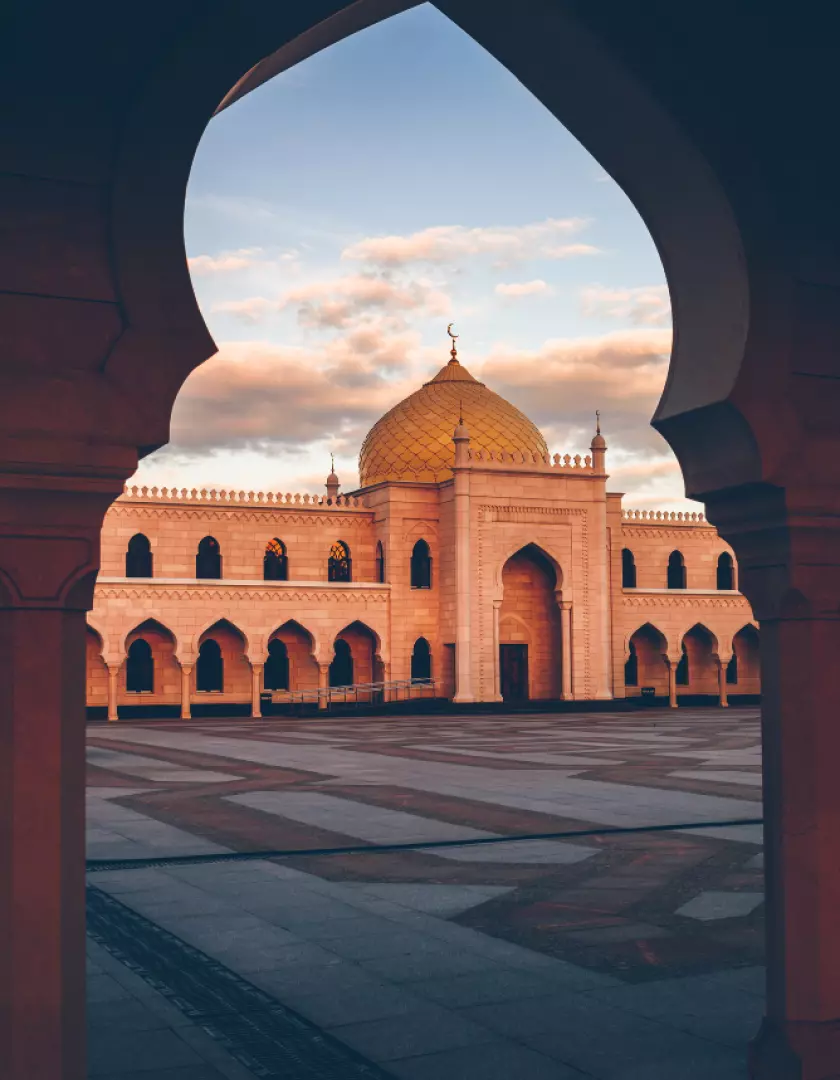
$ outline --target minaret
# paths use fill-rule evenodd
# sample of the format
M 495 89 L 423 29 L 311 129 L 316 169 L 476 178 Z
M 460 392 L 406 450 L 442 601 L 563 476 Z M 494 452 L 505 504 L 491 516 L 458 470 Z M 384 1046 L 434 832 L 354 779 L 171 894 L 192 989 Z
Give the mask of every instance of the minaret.
M 592 464 L 594 474 L 593 509 L 591 535 L 590 570 L 592 585 L 590 592 L 590 602 L 593 619 L 594 637 L 598 644 L 593 670 L 594 698 L 603 700 L 612 698 L 612 652 L 610 606 L 610 560 L 607 521 L 606 480 L 606 454 L 607 446 L 600 427 L 600 412 L 596 411 L 596 433 L 591 442 Z
M 338 477 L 335 472 L 334 463 L 334 455 L 331 454 L 331 470 L 326 481 L 327 496 L 334 501 L 337 497 L 339 492 L 340 482 Z
M 470 531 L 471 510 L 470 505 L 470 467 L 469 452 L 470 434 L 464 422 L 462 408 L 459 412 L 459 421 L 453 433 L 455 448 L 453 471 L 454 475 L 455 576 L 456 602 L 455 606 L 456 682 L 453 703 L 466 703 L 475 701 L 472 684 L 471 613 L 471 569 L 472 565 Z M 458 363 L 454 335 L 449 324 L 447 331 L 452 339 L 451 363 Z

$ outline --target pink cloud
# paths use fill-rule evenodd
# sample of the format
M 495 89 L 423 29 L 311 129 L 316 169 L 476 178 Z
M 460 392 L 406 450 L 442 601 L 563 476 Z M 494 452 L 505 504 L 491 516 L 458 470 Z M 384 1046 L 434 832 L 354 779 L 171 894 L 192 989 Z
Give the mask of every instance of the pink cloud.
M 667 325 L 670 320 L 670 300 L 667 286 L 663 284 L 643 287 L 621 288 L 608 288 L 596 285 L 585 288 L 581 291 L 583 314 L 591 316 L 605 315 L 609 317 L 629 320 L 632 324 L 642 326 L 654 326 Z
M 225 273 L 243 269 L 252 265 L 255 260 L 255 256 L 261 253 L 262 249 L 257 247 L 239 249 L 235 251 L 225 252 L 215 256 L 201 255 L 188 258 L 188 263 L 191 273 L 196 276 L 203 276 L 218 273 Z
M 430 227 L 408 235 L 395 235 L 366 238 L 344 249 L 342 258 L 393 267 L 414 262 L 445 263 L 471 256 L 489 255 L 506 262 L 531 258 L 559 258 L 596 253 L 596 247 L 581 244 L 563 245 L 558 243 L 562 238 L 581 232 L 588 223 L 584 218 L 548 219 L 520 226 L 503 226 L 468 228 L 458 225 Z

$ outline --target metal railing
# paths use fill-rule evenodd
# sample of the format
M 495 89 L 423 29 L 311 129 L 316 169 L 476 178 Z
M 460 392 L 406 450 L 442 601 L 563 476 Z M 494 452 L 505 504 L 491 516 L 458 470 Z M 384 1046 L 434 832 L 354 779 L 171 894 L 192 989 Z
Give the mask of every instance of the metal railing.
M 336 687 L 316 688 L 292 691 L 276 691 L 271 693 L 271 705 L 288 705 L 299 711 L 315 710 L 328 712 L 333 704 L 350 705 L 358 709 L 365 705 L 376 705 L 409 701 L 418 698 L 434 698 L 437 680 L 430 679 L 408 679 L 354 684 Z

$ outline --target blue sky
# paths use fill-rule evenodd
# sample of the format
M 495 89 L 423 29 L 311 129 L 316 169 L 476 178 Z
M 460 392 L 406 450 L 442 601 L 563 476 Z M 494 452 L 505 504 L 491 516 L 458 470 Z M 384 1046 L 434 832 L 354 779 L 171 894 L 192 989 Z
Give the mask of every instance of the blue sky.
M 263 86 L 212 120 L 197 151 L 188 193 L 184 230 L 198 302 L 220 351 L 186 382 L 175 409 L 171 445 L 143 462 L 137 479 L 152 484 L 320 491 L 333 450 L 344 487 L 354 486 L 357 450 L 371 422 L 437 370 L 448 358 L 447 322 L 455 321 L 461 360 L 471 371 L 524 410 L 543 430 L 553 451 L 581 452 L 590 439 L 594 409 L 601 408 L 610 449 L 611 489 L 628 491 L 627 505 L 682 507 L 682 485 L 673 456 L 647 424 L 664 382 L 671 328 L 662 266 L 646 228 L 625 195 L 556 119 L 494 59 L 432 7 L 423 5 L 343 41 Z

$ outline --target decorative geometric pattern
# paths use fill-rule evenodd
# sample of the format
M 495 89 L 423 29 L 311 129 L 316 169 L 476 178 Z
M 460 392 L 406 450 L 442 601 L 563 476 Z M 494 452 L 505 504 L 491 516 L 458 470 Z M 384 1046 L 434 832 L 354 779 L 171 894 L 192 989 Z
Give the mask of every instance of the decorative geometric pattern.
M 454 458 L 453 432 L 462 415 L 470 436 L 470 448 L 496 454 L 521 451 L 542 456 L 548 454 L 548 447 L 538 428 L 514 406 L 476 380 L 457 360 L 453 359 L 429 382 L 394 407 L 375 424 L 364 441 L 359 458 L 360 481 L 363 488 L 385 481 L 439 482 L 451 478 Z

